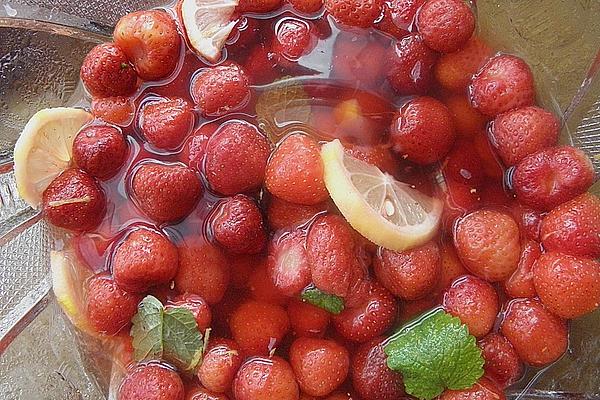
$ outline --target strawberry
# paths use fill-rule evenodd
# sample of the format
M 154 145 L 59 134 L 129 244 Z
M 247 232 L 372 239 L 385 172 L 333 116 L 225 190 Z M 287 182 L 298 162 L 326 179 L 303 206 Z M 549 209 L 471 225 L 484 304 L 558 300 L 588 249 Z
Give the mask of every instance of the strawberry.
M 388 81 L 392 87 L 398 94 L 405 95 L 417 94 L 422 95 L 428 92 L 433 82 L 433 68 L 439 55 L 425 45 L 421 37 L 416 34 L 411 34 L 396 42 L 390 53 L 388 59 L 389 65 L 387 69 L 387 77 Z
M 276 235 L 271 242 L 268 253 L 268 269 L 270 277 L 274 285 L 280 292 L 289 296 L 294 296 L 300 293 L 301 290 L 311 283 L 311 271 L 305 246 L 306 238 L 306 233 L 300 229 L 290 232 L 286 232 L 281 235 Z
M 230 400 L 225 394 L 219 394 L 212 392 L 205 388 L 200 386 L 195 386 L 187 389 L 186 394 L 185 400 Z
M 295 62 L 304 55 L 310 53 L 316 46 L 318 39 L 314 28 L 311 22 L 291 17 L 285 17 L 278 21 L 275 27 L 273 46 L 273 50 L 282 60 L 286 60 L 290 62 Z
M 345 151 L 353 157 L 377 167 L 382 171 L 394 176 L 398 175 L 400 168 L 399 162 L 396 159 L 389 145 L 378 145 L 370 146 L 366 145 L 344 144 Z
M 520 58 L 512 55 L 501 54 L 494 57 L 485 64 L 473 78 L 469 87 L 470 100 L 473 107 L 482 113 L 492 117 L 515 108 L 530 106 L 534 104 L 535 98 L 534 78 L 528 64 Z
M 492 49 L 482 40 L 474 36 L 460 50 L 447 54 L 443 54 L 435 65 L 434 72 L 435 77 L 441 87 L 447 90 L 465 96 L 472 77 L 485 63 L 492 55 Z
M 346 348 L 331 340 L 312 338 L 298 338 L 292 344 L 289 351 L 289 360 L 301 390 L 308 395 L 317 396 L 325 396 L 329 394 L 342 384 L 348 374 L 350 363 L 350 357 Z
M 482 167 L 487 177 L 498 180 L 502 180 L 504 176 L 504 170 L 499 159 L 498 159 L 485 131 L 481 131 L 474 136 L 472 140 L 473 141 L 473 145 L 482 163 Z
M 76 136 L 73 143 L 73 160 L 78 167 L 93 176 L 105 180 L 111 178 L 117 173 L 126 161 L 128 154 L 128 144 L 120 130 L 113 126 L 103 125 L 94 125 L 82 129 Z
M 246 195 L 237 195 L 233 197 L 225 200 L 218 206 L 215 217 L 212 222 L 212 227 L 214 238 L 219 244 L 230 252 L 237 254 L 255 254 L 261 252 L 265 245 L 267 239 L 262 215 L 260 210 L 254 201 Z
M 156 286 L 169 283 L 177 273 L 179 265 L 179 258 L 176 246 L 162 233 L 143 227 L 138 227 L 131 231 L 118 246 L 113 254 L 111 263 L 113 275 L 115 282 L 121 289 L 135 293 L 144 293 L 149 289 Z
M 53 225 L 73 231 L 90 231 L 97 227 L 103 219 L 106 213 L 106 200 L 104 192 L 97 182 L 88 173 L 72 168 L 64 171 L 52 181 L 42 194 L 42 205 L 45 218 Z
M 268 162 L 265 177 L 265 184 L 270 193 L 277 197 L 290 202 L 307 205 L 312 205 L 325 201 L 329 196 L 323 180 L 324 167 L 320 155 L 318 143 L 310 137 L 299 134 L 294 134 L 285 138 L 275 150 Z
M 306 242 L 306 249 L 311 270 L 312 280 L 317 287 L 325 292 L 339 296 L 346 296 L 350 287 L 352 266 L 355 261 L 355 250 L 354 234 L 352 229 L 343 218 L 337 215 L 327 214 L 317 218 L 310 228 Z
M 197 377 L 202 385 L 212 392 L 217 393 L 224 393 L 229 391 L 236 374 L 242 363 L 243 358 L 241 349 L 236 342 L 230 339 L 216 338 L 211 337 L 206 350 L 203 355 L 202 361 L 196 372 Z
M 249 277 L 247 284 L 251 298 L 260 301 L 280 305 L 285 305 L 290 299 L 289 297 L 280 292 L 273 282 L 268 269 L 268 265 L 266 260 L 261 260 L 257 265 Z
M 195 294 L 201 297 L 208 303 L 212 305 L 217 303 L 222 299 L 229 282 L 230 274 L 226 258 L 217 247 L 207 243 L 198 241 L 196 242 L 185 243 L 178 248 L 179 260 L 179 269 L 175 279 L 175 287 L 180 291 Z
M 567 324 L 561 319 L 548 311 L 537 299 L 518 299 L 510 302 L 506 311 L 500 327 L 500 333 L 510 341 L 523 363 L 536 367 L 542 367 L 552 363 L 561 357 L 568 347 L 568 331 Z
M 382 11 L 382 15 L 374 25 L 374 28 L 396 39 L 400 39 L 408 35 L 409 31 L 400 27 L 394 22 L 393 17 L 393 10 L 390 3 L 384 2 Z
M 440 278 L 436 287 L 433 291 L 433 293 L 438 293 L 444 291 L 460 276 L 468 274 L 468 272 L 460 260 L 453 245 L 450 243 L 442 243 L 440 247 L 441 267 Z
M 324 309 L 298 299 L 292 299 L 287 307 L 288 317 L 289 317 L 292 331 L 297 337 L 320 337 L 324 336 L 330 321 L 330 314 Z
M 322 8 L 323 4 L 323 0 L 286 0 L 296 11 L 307 14 L 311 14 L 316 13 Z
M 331 62 L 331 71 L 330 76 L 341 80 L 352 81 L 352 85 L 360 87 L 378 88 L 385 78 L 385 64 L 381 61 L 386 55 L 386 48 L 378 42 L 367 36 L 358 34 L 355 32 L 346 32 L 342 31 L 336 36 L 333 48 L 333 56 Z M 340 94 L 337 92 L 336 97 Z
M 192 169 L 178 164 L 165 164 L 151 161 L 142 163 L 135 171 L 131 183 L 131 190 L 138 207 L 150 218 L 160 224 L 177 222 L 183 219 L 193 210 L 202 194 L 203 189 L 198 176 Z
M 214 191 L 223 195 L 231 195 L 258 189 L 265 179 L 265 171 L 270 152 L 270 145 L 266 138 L 259 133 L 255 126 L 245 122 L 227 122 L 221 126 L 217 132 L 211 137 L 206 148 L 205 171 L 206 178 Z
M 517 268 L 514 272 L 504 283 L 505 292 L 512 298 L 532 298 L 536 296 L 536 293 L 533 281 L 533 266 L 542 253 L 540 245 L 533 241 L 528 241 L 523 247 Z
M 421 165 L 431 164 L 441 159 L 450 151 L 456 136 L 450 112 L 444 104 L 434 98 L 422 96 L 414 98 L 404 105 L 394 117 L 391 129 L 391 141 L 393 145 L 393 150 L 400 156 Z
M 455 128 L 458 137 L 467 139 L 472 138 L 480 132 L 484 131 L 488 122 L 488 118 L 472 107 L 467 97 L 463 95 L 450 95 L 442 99 L 444 103 L 452 115 Z
M 478 343 L 485 361 L 484 368 L 486 377 L 496 383 L 501 388 L 506 388 L 519 380 L 523 373 L 523 367 L 514 348 L 505 337 L 497 333 L 490 333 L 480 340 Z
M 274 304 L 252 300 L 248 300 L 242 304 L 236 309 L 231 318 L 229 324 L 233 338 L 247 355 L 267 355 L 272 350 L 277 347 L 288 331 L 290 326 L 289 319 L 286 312 L 281 306 Z
M 145 103 L 142 108 L 139 115 L 139 128 L 144 137 L 150 144 L 159 149 L 172 150 L 178 148 L 189 133 L 193 129 L 195 117 L 192 107 L 187 101 L 181 98 L 175 97 L 173 98 L 160 98 Z
M 526 206 L 522 205 L 517 202 L 513 202 L 510 208 L 511 213 L 519 225 L 522 233 L 528 239 L 536 241 L 541 241 L 540 236 L 542 220 L 542 217 L 540 213 Z
M 420 9 L 417 15 L 416 22 L 417 28 L 423 39 L 427 45 L 434 50 L 445 53 L 452 53 L 464 46 L 472 35 L 475 28 L 475 17 L 469 6 L 463 0 L 428 0 Z
M 393 295 L 377 283 L 371 283 L 369 290 L 365 298 L 359 306 L 352 307 L 348 307 L 338 315 L 332 317 L 334 327 L 341 336 L 348 340 L 356 342 L 366 342 L 382 334 L 392 327 L 397 317 L 398 307 Z
M 458 139 L 455 143 L 451 150 L 443 161 L 441 167 L 445 179 L 451 180 L 465 184 L 472 188 L 480 187 L 484 179 L 484 172 L 481 166 L 482 162 L 475 149 L 471 141 Z
M 116 45 L 112 43 L 103 43 L 91 49 L 84 59 L 80 71 L 80 77 L 89 93 L 94 97 L 128 96 L 135 92 L 137 84 L 137 75 L 134 69 L 131 65 L 124 51 Z
M 308 221 L 318 214 L 325 212 L 329 207 L 329 203 L 320 203 L 312 205 L 306 205 L 291 203 L 273 196 L 272 196 L 268 204 L 267 211 L 267 217 L 269 224 L 273 231 L 300 225 Z
M 180 377 L 175 371 L 168 367 L 158 363 L 157 362 L 139 364 L 130 369 L 119 387 L 117 398 L 119 400 L 138 400 L 145 399 L 168 400 L 183 400 L 185 393 L 184 385 Z
M 180 161 L 197 171 L 201 171 L 206 151 L 206 148 L 209 140 L 218 128 L 217 124 L 211 123 L 203 125 L 195 130 L 187 139 L 179 156 Z
M 391 16 L 393 21 L 396 26 L 403 30 L 407 31 L 411 30 L 413 25 L 415 16 L 419 8 L 424 4 L 426 0 L 391 0 L 389 4 L 391 11 Z
M 185 293 L 187 294 L 180 295 L 176 297 L 165 306 L 166 309 L 175 308 L 184 308 L 190 311 L 193 315 L 196 321 L 198 329 L 203 332 L 208 328 L 210 328 L 212 319 L 212 314 L 209 306 L 203 298 L 197 295 Z
M 113 34 L 114 43 L 121 48 L 133 64 L 140 78 L 144 80 L 159 80 L 165 78 L 173 72 L 179 60 L 181 41 L 175 22 L 169 14 L 162 10 L 155 9 L 133 12 L 124 16 L 117 22 Z
M 91 104 L 91 111 L 94 116 L 106 122 L 121 126 L 127 126 L 132 121 L 134 114 L 134 106 L 130 98 L 126 97 L 107 97 L 105 98 L 93 98 Z
M 279 58 L 277 54 L 272 51 L 270 44 L 264 43 L 262 42 L 258 43 L 250 50 L 248 55 L 244 64 L 244 69 L 252 84 L 256 85 L 260 85 L 272 82 L 281 76 L 281 69 L 278 64 Z
M 299 389 L 292 369 L 288 362 L 277 356 L 267 358 L 255 357 L 248 360 L 244 363 L 238 372 L 234 381 L 233 390 L 235 400 L 297 400 L 299 397 Z
M 454 234 L 454 242 L 459 256 L 467 269 L 474 274 L 491 282 L 501 281 L 509 277 L 516 269 L 520 255 L 519 229 L 517 224 L 512 217 L 505 213 L 493 210 L 477 210 L 460 219 L 457 223 Z
M 499 302 L 497 294 L 493 286 L 481 279 L 471 275 L 467 275 L 462 277 L 457 278 L 445 292 L 443 296 L 443 301 L 442 305 L 445 311 L 460 319 L 462 323 L 468 327 L 470 334 L 478 338 L 485 336 L 492 329 L 499 311 Z
M 271 12 L 277 9 L 281 6 L 281 0 L 240 0 L 238 5 L 236 11 L 240 13 L 257 13 L 262 14 Z
M 516 165 L 528 155 L 556 144 L 558 140 L 559 130 L 559 120 L 551 113 L 538 107 L 532 106 L 512 110 L 496 116 L 490 130 L 490 138 L 504 164 L 508 166 Z
M 246 105 L 250 97 L 249 79 L 246 73 L 242 67 L 234 63 L 228 62 L 217 66 L 201 69 L 195 76 L 192 81 L 190 90 L 195 103 L 198 105 L 203 116 L 208 117 L 221 116 L 227 113 L 241 109 Z
M 438 246 L 433 242 L 429 242 L 419 247 L 400 252 L 384 249 L 379 250 L 374 262 L 374 271 L 379 282 L 387 289 L 396 296 L 404 300 L 415 300 L 421 298 L 430 293 L 437 283 L 440 277 L 441 267 L 440 251 Z
M 533 282 L 537 293 L 542 303 L 549 311 L 562 318 L 573 319 L 589 313 L 597 309 L 600 304 L 600 263 L 591 259 L 563 254 L 556 252 L 548 252 L 540 256 L 533 267 Z
M 477 381 L 470 389 L 454 390 L 446 390 L 436 399 L 440 400 L 506 400 L 506 397 L 501 389 L 500 389 L 493 383 L 484 377 Z
M 130 326 L 131 320 L 137 311 L 137 305 L 142 299 L 140 295 L 129 293 L 119 288 L 108 274 L 100 274 L 94 276 L 86 282 L 87 288 L 85 299 L 86 315 L 95 331 L 109 335 L 113 335 Z
M 383 1 L 379 0 L 324 0 L 325 9 L 333 17 L 336 22 L 351 27 L 369 28 L 380 15 L 383 7 Z
M 512 183 L 517 199 L 523 204 L 542 211 L 548 211 L 557 206 L 572 199 L 585 192 L 593 184 L 595 175 L 591 161 L 583 151 L 570 146 L 558 146 L 539 151 L 524 158 L 517 166 L 512 177 Z
M 600 258 L 600 199 L 593 194 L 585 193 L 557 207 L 544 217 L 541 227 L 541 237 L 545 250 L 558 251 L 569 254 L 594 258 Z
M 385 342 L 384 338 L 379 337 L 359 346 L 353 356 L 351 366 L 351 375 L 353 387 L 362 398 L 373 400 L 391 400 L 404 398 L 405 394 L 402 376 L 387 367 L 387 357 L 383 349 Z

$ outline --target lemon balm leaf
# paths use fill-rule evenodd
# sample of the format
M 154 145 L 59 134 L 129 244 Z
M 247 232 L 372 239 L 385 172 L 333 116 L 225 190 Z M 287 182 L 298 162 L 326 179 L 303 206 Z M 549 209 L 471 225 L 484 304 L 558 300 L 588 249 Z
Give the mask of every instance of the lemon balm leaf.
M 131 335 L 133 339 L 134 357 L 138 361 L 143 360 L 161 358 L 163 351 L 162 335 L 163 323 L 163 307 L 161 302 L 153 296 L 147 296 L 138 304 L 138 311 L 132 320 L 132 324 Z
M 443 311 L 439 310 L 425 316 L 417 321 L 404 327 L 389 339 L 388 343 L 384 348 L 387 358 L 387 364 L 389 368 L 402 374 L 407 393 L 420 399 L 430 400 L 438 396 L 446 389 L 458 390 L 469 388 L 474 385 L 483 374 L 483 368 L 484 360 L 473 336 L 469 334 L 466 326 L 461 323 L 459 319 L 448 314 Z
M 301 294 L 301 299 L 313 305 L 323 309 L 333 314 L 337 314 L 341 313 L 344 309 L 344 304 L 343 299 L 337 296 L 330 294 L 324 292 L 312 285 L 307 286 Z

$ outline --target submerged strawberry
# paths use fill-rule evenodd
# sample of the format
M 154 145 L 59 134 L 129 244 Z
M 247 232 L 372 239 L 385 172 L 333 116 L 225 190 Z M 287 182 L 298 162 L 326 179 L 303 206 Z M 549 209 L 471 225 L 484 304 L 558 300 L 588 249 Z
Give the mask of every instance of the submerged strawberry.
M 81 78 L 86 88 L 93 97 L 129 96 L 135 91 L 137 83 L 137 74 L 129 62 L 127 56 L 123 50 L 116 45 L 111 43 L 104 43 L 95 47 L 88 53 L 83 61 L 80 73 Z
M 195 119 L 194 113 L 192 107 L 186 100 L 176 97 L 171 98 L 162 98 L 145 103 L 139 115 L 139 127 L 145 139 L 154 146 L 160 149 L 173 150 L 180 146 L 185 138 L 193 128 Z
M 311 281 L 311 271 L 307 253 L 305 246 L 306 238 L 306 233 L 300 229 L 290 232 L 286 232 L 273 238 L 268 251 L 268 267 L 269 275 L 275 286 L 281 293 L 291 296 L 299 294 Z
M 87 127 L 81 130 L 77 135 L 73 143 L 73 160 L 77 166 L 92 175 L 100 179 L 108 179 L 115 175 L 125 162 L 128 154 L 128 144 L 120 130 L 112 126 L 96 126 Z
M 412 34 L 403 38 L 395 44 L 392 50 L 388 61 L 389 65 L 387 73 L 387 78 L 392 87 L 400 94 L 405 95 L 418 94 L 422 95 L 427 93 L 431 87 L 433 82 L 433 68 L 438 57 L 437 53 L 426 46 L 421 37 L 416 34 Z
M 243 195 L 237 195 L 222 202 L 217 210 L 217 213 L 212 223 L 213 233 L 216 241 L 222 246 L 229 251 L 236 254 L 255 254 L 260 252 L 264 247 L 267 239 L 262 215 L 259 208 L 253 200 L 247 196 Z
M 335 20 L 341 24 L 353 27 L 357 27 L 366 28 L 370 27 L 381 13 L 383 5 L 383 1 L 379 0 L 325 0 L 324 2 L 326 11 L 332 15 Z
M 234 63 L 226 63 L 217 66 L 201 69 L 194 78 L 191 85 L 191 91 L 194 101 L 199 107 L 203 115 L 207 117 L 220 116 L 232 111 L 242 108 L 250 98 L 249 79 L 244 70 L 238 65 Z

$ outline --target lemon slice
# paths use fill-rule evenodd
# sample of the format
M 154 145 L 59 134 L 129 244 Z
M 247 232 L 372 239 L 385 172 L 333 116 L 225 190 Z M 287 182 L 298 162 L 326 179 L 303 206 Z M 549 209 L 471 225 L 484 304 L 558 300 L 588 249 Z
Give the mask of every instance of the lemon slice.
M 378 245 L 396 251 L 402 251 L 425 243 L 434 236 L 438 228 L 443 206 L 439 200 L 424 195 L 407 184 L 396 181 L 392 176 L 383 172 L 376 167 L 346 154 L 341 142 L 337 139 L 322 146 L 321 155 L 324 165 L 324 176 L 325 184 L 333 200 L 350 225 L 366 238 Z
M 225 43 L 236 23 L 236 20 L 230 21 L 235 9 L 238 4 L 238 0 L 184 0 L 181 4 L 181 11 L 182 21 L 189 41 L 192 47 L 202 56 L 212 62 L 218 61 L 221 55 L 221 51 Z
M 51 181 L 63 171 L 70 166 L 72 155 L 72 145 L 75 137 L 81 127 L 92 119 L 92 115 L 84 110 L 72 108 L 60 108 L 43 109 L 34 114 L 26 125 L 16 143 L 14 150 L 14 170 L 17 187 L 20 195 L 28 204 L 35 208 L 39 208 L 43 191 L 47 188 Z

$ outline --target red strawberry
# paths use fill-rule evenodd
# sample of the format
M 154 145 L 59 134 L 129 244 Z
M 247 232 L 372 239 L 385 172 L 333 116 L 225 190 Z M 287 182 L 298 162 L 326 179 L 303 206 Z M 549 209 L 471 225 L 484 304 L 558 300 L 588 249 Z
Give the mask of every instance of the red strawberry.
M 540 241 L 540 236 L 542 220 L 542 216 L 539 212 L 520 204 L 514 201 L 510 208 L 511 213 L 519 225 L 522 232 L 529 240 Z
M 275 356 L 268 358 L 255 357 L 250 359 L 244 363 L 238 372 L 234 381 L 233 389 L 234 399 L 239 400 L 297 400 L 299 397 L 299 389 L 292 368 L 286 361 L 279 357 Z
M 319 288 L 328 293 L 340 296 L 346 296 L 350 288 L 352 267 L 355 261 L 355 246 L 353 230 L 341 216 L 327 214 L 316 219 L 309 231 L 306 243 L 306 249 L 311 269 L 313 283 Z
M 350 363 L 350 357 L 346 348 L 331 340 L 312 338 L 298 338 L 292 344 L 289 351 L 289 360 L 301 390 L 308 395 L 317 396 L 325 396 L 329 394 L 344 382 L 348 374 Z
M 428 0 L 420 9 L 417 15 L 416 22 L 418 31 L 422 35 L 425 42 L 429 47 L 437 51 L 447 53 L 452 53 L 464 46 L 472 35 L 475 28 L 475 17 L 469 6 L 463 0 Z
M 90 322 L 93 328 L 98 332 L 110 335 L 116 334 L 131 324 L 131 320 L 137 311 L 137 306 L 142 298 L 140 295 L 129 293 L 119 288 L 111 277 L 107 274 L 98 274 L 87 281 L 87 288 L 85 300 L 87 318 Z
M 569 254 L 596 258 L 600 258 L 600 199 L 593 194 L 585 193 L 557 207 L 548 213 L 541 223 L 541 237 L 545 250 L 558 251 Z
M 391 9 L 391 13 L 392 19 L 395 25 L 400 28 L 406 31 L 411 30 L 413 25 L 415 16 L 419 8 L 424 4 L 426 0 L 392 0 L 389 4 Z
M 208 328 L 210 328 L 212 319 L 212 314 L 209 306 L 203 298 L 194 294 L 189 294 L 184 294 L 176 297 L 164 307 L 167 309 L 172 308 L 184 308 L 190 311 L 193 315 L 196 321 L 199 330 L 203 332 Z
M 382 285 L 395 295 L 404 300 L 415 300 L 421 298 L 430 293 L 437 283 L 440 277 L 441 267 L 440 251 L 437 245 L 433 242 L 429 242 L 422 246 L 401 252 L 397 252 L 385 249 L 379 250 L 374 262 L 374 271 L 377 278 Z
M 481 160 L 483 169 L 487 177 L 498 180 L 499 181 L 503 179 L 504 171 L 498 158 L 497 159 L 493 148 L 485 131 L 481 131 L 473 137 L 473 144 L 478 155 Z
M 436 399 L 440 400 L 507 400 L 502 390 L 484 377 L 477 382 L 469 389 L 457 390 L 446 390 Z
M 467 97 L 463 95 L 451 95 L 444 98 L 443 101 L 452 115 L 454 124 L 456 130 L 457 136 L 466 139 L 475 137 L 478 133 L 484 131 L 488 122 L 488 118 L 473 108 L 470 103 Z
M 382 15 L 374 25 L 375 29 L 385 33 L 393 38 L 400 39 L 404 37 L 409 34 L 409 31 L 400 27 L 394 22 L 393 17 L 393 10 L 388 2 L 384 2 L 383 7 Z
M 387 357 L 383 349 L 385 339 L 379 337 L 361 345 L 354 354 L 351 365 L 351 375 L 353 387 L 362 398 L 373 400 L 392 400 L 404 398 L 405 394 L 402 376 L 388 368 L 386 363 Z
M 453 245 L 449 243 L 444 243 L 440 246 L 441 264 L 441 269 L 440 278 L 436 287 L 432 293 L 438 293 L 445 290 L 460 276 L 468 274 L 468 272 L 460 260 Z
M 455 229 L 454 240 L 458 254 L 466 267 L 474 274 L 491 282 L 500 281 L 509 277 L 516 269 L 520 255 L 519 229 L 517 224 L 512 217 L 502 212 L 491 210 L 479 210 L 469 214 L 458 221 Z
M 94 116 L 106 122 L 121 126 L 125 126 L 129 124 L 133 118 L 134 114 L 134 107 L 130 98 L 126 97 L 108 97 L 104 98 L 93 98 L 91 104 L 91 111 Z
M 168 367 L 157 363 L 144 363 L 136 366 L 129 370 L 119 387 L 119 391 L 117 396 L 118 400 L 137 400 L 146 399 L 169 400 L 184 400 L 185 391 L 183 382 L 177 373 Z
M 600 263 L 591 259 L 573 256 L 555 252 L 548 252 L 540 256 L 533 267 L 533 280 L 536 291 L 541 301 L 548 310 L 561 318 L 574 319 L 591 312 L 598 308 L 600 304 Z
M 216 212 L 216 216 L 212 222 L 213 233 L 215 239 L 219 244 L 232 253 L 241 254 L 255 254 L 260 252 L 264 248 L 267 239 L 262 215 L 260 210 L 254 201 L 246 195 L 237 195 L 227 199 L 220 204 Z
M 240 0 L 238 5 L 236 9 L 239 13 L 248 13 L 246 12 L 255 13 L 260 13 L 258 14 L 268 13 L 277 9 L 281 6 L 281 0 Z
M 548 147 L 555 145 L 558 139 L 559 131 L 559 123 L 557 119 L 553 114 L 538 107 L 532 106 L 517 109 L 498 115 L 491 126 L 490 135 L 491 140 L 504 164 L 508 166 L 516 165 L 528 155 Z
M 229 324 L 233 338 L 247 355 L 267 355 L 272 350 L 277 347 L 288 331 L 290 326 L 289 319 L 286 312 L 281 306 L 273 304 L 252 300 L 248 300 L 239 306 L 233 314 Z
M 223 195 L 231 195 L 257 189 L 263 184 L 267 162 L 270 152 L 270 145 L 266 138 L 259 133 L 253 125 L 243 122 L 227 122 L 221 126 L 209 141 L 206 149 L 205 170 L 206 177 L 213 190 Z
M 267 167 L 265 179 L 265 184 L 270 193 L 284 200 L 294 203 L 309 205 L 315 204 L 325 201 L 329 196 L 323 180 L 324 167 L 320 156 L 320 152 L 317 142 L 307 136 L 299 134 L 295 134 L 288 137 L 281 142 L 270 158 Z
M 502 54 L 491 58 L 473 78 L 469 87 L 470 98 L 472 106 L 485 115 L 494 116 L 512 109 L 533 105 L 535 101 L 535 92 L 533 75 L 528 65 L 521 58 L 510 55 Z
M 106 214 L 106 198 L 102 189 L 94 179 L 88 173 L 72 168 L 64 171 L 52 181 L 42 194 L 42 205 L 45 218 L 53 225 L 73 231 L 87 231 L 92 230 L 98 226 Z
M 584 193 L 594 182 L 594 170 L 591 161 L 583 151 L 570 146 L 558 146 L 539 151 L 524 158 L 517 166 L 512 177 L 512 184 L 518 200 L 524 204 L 538 210 L 547 211 Z
M 175 97 L 173 98 L 161 98 L 146 102 L 140 112 L 139 121 L 139 127 L 145 139 L 152 145 L 160 149 L 172 150 L 179 147 L 185 138 L 193 128 L 195 116 L 191 105 L 185 100 L 181 98 Z
M 273 282 L 269 273 L 266 260 L 261 260 L 251 274 L 247 283 L 251 298 L 261 301 L 274 304 L 285 305 L 290 299 L 289 297 L 280 292 Z
M 460 319 L 462 323 L 468 327 L 470 334 L 478 338 L 485 336 L 492 329 L 499 311 L 499 303 L 497 294 L 493 286 L 481 279 L 470 275 L 460 277 L 453 282 L 450 288 L 445 291 L 443 298 L 443 307 L 445 311 Z
M 252 84 L 259 85 L 273 82 L 277 78 L 281 76 L 281 70 L 278 65 L 279 58 L 276 53 L 273 52 L 269 44 L 261 42 L 258 43 L 250 50 L 245 62 L 244 67 L 246 74 L 251 81 Z
M 302 13 L 311 14 L 316 13 L 322 8 L 323 4 L 323 0 L 287 0 L 290 5 L 296 10 Z
M 230 339 L 214 338 L 210 338 L 208 347 L 203 355 L 202 361 L 196 373 L 201 384 L 209 390 L 216 393 L 224 393 L 229 391 L 236 374 L 242 363 L 243 359 L 241 349 L 236 342 Z
M 442 55 L 439 59 L 435 66 L 434 73 L 437 80 L 442 88 L 462 95 L 466 94 L 469 85 L 473 76 L 485 63 L 492 55 L 492 49 L 483 41 L 477 37 L 473 36 L 465 45 L 462 49 L 451 53 Z
M 176 288 L 181 292 L 185 292 L 195 294 L 201 297 L 207 302 L 212 305 L 220 302 L 223 297 L 228 285 L 230 277 L 230 272 L 228 267 L 227 260 L 218 247 L 212 245 L 208 243 L 199 241 L 195 242 L 185 243 L 179 247 L 178 251 L 179 257 L 179 269 L 174 279 Z
M 504 287 L 507 294 L 513 298 L 532 298 L 536 296 L 536 293 L 533 281 L 533 266 L 542 253 L 542 251 L 539 244 L 533 241 L 529 241 L 523 247 L 517 268 L 514 272 L 504 283 Z
M 377 283 L 372 283 L 364 301 L 359 306 L 347 308 L 338 315 L 332 317 L 334 326 L 339 334 L 347 340 L 358 342 L 366 342 L 384 333 L 393 325 L 396 319 L 398 310 L 398 306 L 392 294 Z
M 565 322 L 547 310 L 538 300 L 530 299 L 518 299 L 510 302 L 499 330 L 511 343 L 522 361 L 531 366 L 540 367 L 548 365 L 560 358 L 567 349 L 568 343 L 568 328 Z
M 445 179 L 459 182 L 467 185 L 472 188 L 478 187 L 484 181 L 484 172 L 481 166 L 482 162 L 476 151 L 474 146 L 471 141 L 465 140 L 457 140 L 449 153 L 442 163 L 442 169 Z
M 209 140 L 218 128 L 217 124 L 211 123 L 207 123 L 196 129 L 187 139 L 179 156 L 180 161 L 197 171 L 201 171 L 206 151 L 206 148 Z
M 293 203 L 272 196 L 270 199 L 267 210 L 267 216 L 269 224 L 273 231 L 296 226 L 305 223 L 316 215 L 322 213 L 328 209 L 329 205 L 328 203 L 320 203 L 312 205 L 305 205 Z
M 382 83 L 385 77 L 385 64 L 381 61 L 386 55 L 386 49 L 379 42 L 371 40 L 366 36 L 358 34 L 355 32 L 346 32 L 342 31 L 335 38 L 330 76 L 341 80 L 352 81 L 352 84 L 361 87 L 365 87 L 376 88 Z
M 237 64 L 228 62 L 217 66 L 201 69 L 195 76 L 191 84 L 191 91 L 194 101 L 199 107 L 204 117 L 220 116 L 232 111 L 238 110 L 244 107 L 248 101 L 250 97 L 249 79 L 245 71 Z
M 433 82 L 433 68 L 439 55 L 425 45 L 421 37 L 416 34 L 412 34 L 401 39 L 394 45 L 388 58 L 389 66 L 387 69 L 387 77 L 388 81 L 398 94 L 405 95 L 417 94 L 422 95 L 428 92 Z
M 338 23 L 352 27 L 358 27 L 367 28 L 371 26 L 381 13 L 383 5 L 383 1 L 379 0 L 325 0 L 324 2 L 326 10 Z
M 143 227 L 131 231 L 118 246 L 112 257 L 112 272 L 116 283 L 121 289 L 135 293 L 142 293 L 155 286 L 169 283 L 176 275 L 179 265 L 179 258 L 176 247 L 163 233 Z
M 179 60 L 181 41 L 175 22 L 169 14 L 162 10 L 155 9 L 133 12 L 122 17 L 115 26 L 113 37 L 115 44 L 121 48 L 132 62 L 140 78 L 147 80 L 159 80 L 165 78 L 173 72 Z
M 113 43 L 103 43 L 91 49 L 84 59 L 81 67 L 80 74 L 82 80 L 86 88 L 93 97 L 127 96 L 131 94 L 136 90 L 137 82 L 137 75 L 134 69 L 129 62 L 127 56 L 123 50 Z
M 485 361 L 484 368 L 486 377 L 497 383 L 499 387 L 504 388 L 511 385 L 520 379 L 523 373 L 523 367 L 515 350 L 507 339 L 503 336 L 497 333 L 490 333 L 478 342 L 478 345 L 482 351 L 482 355 Z
M 298 337 L 322 337 L 325 333 L 330 321 L 330 315 L 326 310 L 298 299 L 292 299 L 288 305 L 287 310 L 290 321 L 292 332 Z
M 270 277 L 276 287 L 280 292 L 289 296 L 296 295 L 311 282 L 311 271 L 305 246 L 306 238 L 306 233 L 298 229 L 291 232 L 286 232 L 281 235 L 276 235 L 271 242 L 269 249 L 268 268 Z
M 345 151 L 353 157 L 375 166 L 384 172 L 394 176 L 398 175 L 400 168 L 400 166 L 398 161 L 393 154 L 389 145 L 376 145 L 372 146 L 362 145 L 344 144 Z
M 311 22 L 291 17 L 286 17 L 279 20 L 275 27 L 273 46 L 273 51 L 283 59 L 292 62 L 296 62 L 301 57 L 311 52 L 317 44 L 318 39 L 313 26 Z
M 188 389 L 187 388 L 185 400 L 230 400 L 225 394 L 219 394 L 212 392 L 205 388 L 200 386 L 195 386 Z
M 109 179 L 117 173 L 124 163 L 128 154 L 128 144 L 120 130 L 113 126 L 97 125 L 89 126 L 79 131 L 73 142 L 73 160 L 77 166 L 91 175 L 101 179 Z
M 198 176 L 192 169 L 178 164 L 166 164 L 155 162 L 143 162 L 135 171 L 131 183 L 131 189 L 138 207 L 150 218 L 160 224 L 177 222 L 183 219 L 193 210 L 202 194 L 203 190 Z
M 456 136 L 450 112 L 444 104 L 430 97 L 417 97 L 405 104 L 395 116 L 391 128 L 391 140 L 393 144 L 393 150 L 402 157 L 422 165 L 430 164 L 441 159 L 450 151 Z

